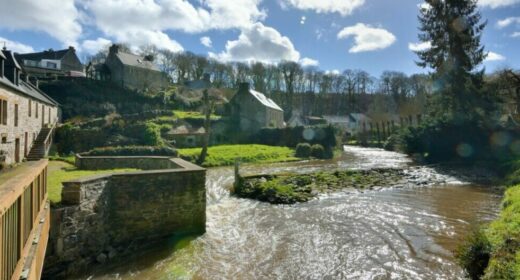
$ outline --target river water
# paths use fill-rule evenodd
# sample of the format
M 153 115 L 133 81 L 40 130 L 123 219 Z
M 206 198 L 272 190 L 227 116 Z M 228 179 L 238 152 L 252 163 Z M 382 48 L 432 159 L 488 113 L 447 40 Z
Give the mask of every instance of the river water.
M 319 170 L 381 168 L 379 167 L 402 168 L 417 180 L 402 186 L 362 192 L 351 190 L 322 196 L 316 200 L 290 206 L 273 205 L 230 196 L 228 189 L 233 181 L 233 168 L 219 168 L 207 170 L 207 232 L 202 236 L 191 239 L 173 241 L 144 254 L 130 258 L 123 264 L 117 264 L 90 278 L 97 279 L 463 279 L 464 275 L 453 259 L 453 251 L 462 238 L 472 227 L 496 217 L 501 197 L 493 188 L 470 185 L 426 167 L 412 166 L 408 158 L 400 154 L 376 149 L 345 146 L 345 153 L 338 161 L 315 161 L 242 167 L 241 173 L 305 172 Z

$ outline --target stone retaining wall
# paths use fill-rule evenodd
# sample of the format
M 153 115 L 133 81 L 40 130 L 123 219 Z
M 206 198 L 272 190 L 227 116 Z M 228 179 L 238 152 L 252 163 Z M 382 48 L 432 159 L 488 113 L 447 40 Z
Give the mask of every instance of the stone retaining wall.
M 205 181 L 205 169 L 179 159 L 170 159 L 179 168 L 171 169 L 114 174 L 81 179 L 64 183 L 62 194 L 62 206 L 52 210 L 51 231 L 46 261 L 45 277 L 54 279 L 69 278 L 91 269 L 92 265 L 102 264 L 115 258 L 120 258 L 142 248 L 147 244 L 175 236 L 184 235 L 200 234 L 205 232 L 205 208 L 206 204 Z
M 173 158 L 160 156 L 82 156 L 76 153 L 75 165 L 78 169 L 87 170 L 96 170 L 124 168 L 133 168 L 145 170 L 174 169 L 182 168 L 172 159 Z

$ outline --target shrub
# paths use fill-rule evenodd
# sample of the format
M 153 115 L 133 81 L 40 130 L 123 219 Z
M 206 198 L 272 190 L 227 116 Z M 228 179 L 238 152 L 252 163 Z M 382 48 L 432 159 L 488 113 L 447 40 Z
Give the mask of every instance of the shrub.
M 465 270 L 468 275 L 471 279 L 480 279 L 484 274 L 489 262 L 492 248 L 490 243 L 483 230 L 477 230 L 470 234 L 467 238 L 463 244 L 457 249 L 456 253 L 456 257 L 459 263 Z
M 296 157 L 303 158 L 307 158 L 311 156 L 311 145 L 307 143 L 299 143 L 296 147 L 295 153 Z
M 88 152 L 80 154 L 86 156 L 173 156 L 171 157 L 177 156 L 177 151 L 172 148 L 164 146 L 128 146 L 124 147 L 108 147 L 96 148 Z
M 277 146 L 296 147 L 298 143 L 306 142 L 312 144 L 319 144 L 327 148 L 331 148 L 337 145 L 335 129 L 331 126 L 316 125 L 318 126 L 275 128 L 266 128 L 262 129 L 244 142 L 250 143 Z
M 314 158 L 324 159 L 325 157 L 325 150 L 323 146 L 319 144 L 315 144 L 311 146 L 311 156 L 316 157 Z

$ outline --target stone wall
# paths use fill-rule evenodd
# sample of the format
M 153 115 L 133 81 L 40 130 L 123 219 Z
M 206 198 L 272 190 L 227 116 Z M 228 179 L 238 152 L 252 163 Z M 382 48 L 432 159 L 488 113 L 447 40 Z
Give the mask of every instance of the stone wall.
M 76 153 L 75 166 L 80 169 L 87 170 L 97 170 L 123 168 L 132 168 L 146 170 L 171 169 L 177 169 L 181 168 L 172 158 L 159 156 L 82 156 Z
M 45 277 L 53 279 L 69 278 L 81 274 L 95 266 L 117 258 L 121 258 L 147 245 L 175 236 L 200 234 L 205 232 L 205 208 L 206 204 L 205 181 L 205 169 L 179 159 L 171 159 L 179 168 L 173 169 L 123 173 L 87 178 L 64 183 L 62 195 L 62 206 L 52 209 L 51 231 L 46 261 Z

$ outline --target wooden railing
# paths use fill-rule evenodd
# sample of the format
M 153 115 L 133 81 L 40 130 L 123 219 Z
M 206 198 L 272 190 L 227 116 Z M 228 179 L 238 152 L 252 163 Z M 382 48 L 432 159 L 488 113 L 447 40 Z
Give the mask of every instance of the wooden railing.
M 52 143 L 53 143 L 53 139 L 55 131 L 57 125 L 57 121 L 50 125 L 49 124 L 50 130 L 43 143 L 44 144 L 45 152 L 45 156 L 47 156 L 51 147 Z
M 41 271 L 36 272 L 22 271 L 30 267 L 37 267 L 41 270 L 43 260 L 43 256 L 28 256 L 32 253 L 42 251 L 42 249 L 30 250 L 32 246 L 44 246 L 43 251 L 44 251 L 48 240 L 44 239 L 40 245 L 35 240 L 39 241 L 41 236 L 48 236 L 48 227 L 42 227 L 42 224 L 48 224 L 47 184 L 47 160 L 42 160 L 37 162 L 27 163 L 6 174 L 2 175 L 0 185 L 0 280 L 6 280 L 19 279 L 20 275 L 29 273 L 37 278 L 41 276 Z M 29 259 L 32 261 L 40 262 L 35 266 L 24 263 Z

